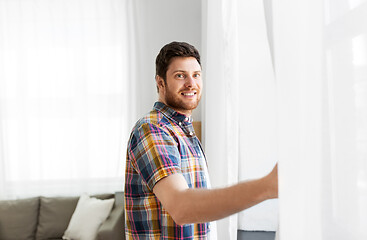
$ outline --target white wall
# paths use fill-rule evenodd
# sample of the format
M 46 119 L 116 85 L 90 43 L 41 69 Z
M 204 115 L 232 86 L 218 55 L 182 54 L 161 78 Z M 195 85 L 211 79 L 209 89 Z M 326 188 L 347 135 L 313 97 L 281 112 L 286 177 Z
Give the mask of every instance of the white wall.
M 201 53 L 201 1 L 195 0 L 136 0 L 134 8 L 136 15 L 136 26 L 137 68 L 136 82 L 138 81 L 136 92 L 136 100 L 138 104 L 137 114 L 139 117 L 151 110 L 154 102 L 158 99 L 155 83 L 155 59 L 160 49 L 166 44 L 173 41 L 184 41 L 194 45 Z M 192 113 L 195 121 L 201 120 L 200 106 Z

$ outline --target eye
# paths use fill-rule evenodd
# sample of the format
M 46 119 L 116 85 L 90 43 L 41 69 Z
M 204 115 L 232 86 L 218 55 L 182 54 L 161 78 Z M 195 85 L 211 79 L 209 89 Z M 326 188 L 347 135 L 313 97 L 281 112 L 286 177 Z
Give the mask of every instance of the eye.
M 199 78 L 201 75 L 198 73 L 196 73 L 192 76 L 195 78 Z
M 176 78 L 184 78 L 185 77 L 184 74 L 180 73 L 178 73 L 177 75 L 176 73 Z

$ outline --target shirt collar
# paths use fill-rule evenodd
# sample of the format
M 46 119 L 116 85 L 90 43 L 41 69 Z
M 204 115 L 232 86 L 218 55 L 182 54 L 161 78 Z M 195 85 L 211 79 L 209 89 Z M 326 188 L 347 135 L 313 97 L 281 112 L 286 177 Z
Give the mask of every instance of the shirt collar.
M 193 119 L 192 119 L 191 115 L 190 117 L 188 117 L 183 114 L 177 112 L 168 106 L 161 102 L 156 102 L 154 105 L 154 109 L 161 112 L 166 116 L 171 119 L 175 120 L 177 122 L 187 122 L 191 123 Z

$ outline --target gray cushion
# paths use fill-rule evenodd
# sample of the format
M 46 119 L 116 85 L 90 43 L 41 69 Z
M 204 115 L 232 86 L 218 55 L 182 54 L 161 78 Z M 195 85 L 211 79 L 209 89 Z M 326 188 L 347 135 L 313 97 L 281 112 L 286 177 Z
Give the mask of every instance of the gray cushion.
M 63 235 L 68 226 L 70 220 L 75 210 L 79 197 L 40 197 L 40 209 L 36 239 L 39 240 L 62 238 Z M 114 194 L 101 194 L 94 197 L 101 199 L 108 199 L 114 197 Z
M 115 196 L 115 194 L 96 194 L 98 195 L 93 195 L 90 197 L 95 197 L 95 198 L 103 200 L 108 199 L 114 198 Z
M 33 240 L 36 232 L 37 221 L 38 217 L 39 202 L 39 198 L 27 198 L 29 199 L 8 200 L 4 201 L 0 201 L 0 240 Z
M 40 197 L 40 210 L 36 238 L 37 240 L 61 238 L 68 225 L 72 215 L 76 207 L 79 197 L 54 197 L 50 198 L 46 197 Z

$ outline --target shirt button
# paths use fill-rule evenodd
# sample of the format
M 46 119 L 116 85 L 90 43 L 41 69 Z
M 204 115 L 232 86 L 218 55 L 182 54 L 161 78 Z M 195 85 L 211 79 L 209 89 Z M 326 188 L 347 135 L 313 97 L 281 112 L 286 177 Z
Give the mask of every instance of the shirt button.
M 182 124 L 180 121 L 179 123 L 180 127 Z
M 189 135 L 192 136 L 193 136 L 193 132 L 189 132 Z
M 188 121 L 190 119 L 187 117 L 186 116 L 185 121 Z

